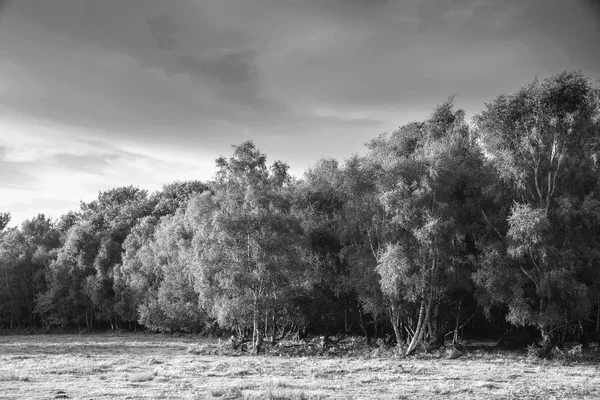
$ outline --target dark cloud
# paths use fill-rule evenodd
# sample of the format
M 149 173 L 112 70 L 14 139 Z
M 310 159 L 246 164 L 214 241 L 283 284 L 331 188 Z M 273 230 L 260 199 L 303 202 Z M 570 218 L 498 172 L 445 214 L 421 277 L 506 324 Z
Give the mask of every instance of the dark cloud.
M 533 34 L 529 40 L 532 46 L 535 46 L 541 62 L 555 63 L 557 52 L 561 52 L 578 64 L 579 67 L 595 74 L 600 74 L 600 50 L 598 50 L 600 41 L 600 20 L 598 12 L 600 7 L 589 0 L 584 1 L 562 2 L 557 2 L 551 7 L 540 5 L 534 12 L 528 13 L 528 22 L 537 35 Z
M 160 49 L 167 50 L 172 50 L 176 48 L 177 43 L 177 39 L 176 37 L 179 30 L 176 23 L 172 17 L 167 15 L 158 15 L 160 16 L 151 17 L 146 21 L 149 29 L 153 34 L 157 45 Z
M 0 93 L 0 104 L 14 113 L 80 127 L 83 135 L 106 135 L 115 139 L 127 138 L 145 144 L 166 144 L 183 147 L 218 148 L 249 138 L 303 135 L 330 130 L 330 145 L 335 142 L 334 133 L 351 130 L 363 132 L 364 141 L 386 129 L 393 129 L 399 115 L 423 115 L 450 95 L 457 94 L 457 104 L 472 113 L 497 94 L 513 90 L 537 75 L 544 76 L 565 69 L 582 68 L 587 73 L 599 72 L 600 56 L 597 51 L 598 9 L 590 0 L 561 1 L 557 0 L 376 0 L 174 0 L 170 1 L 152 0 L 18 0 L 8 9 L 0 29 L 3 45 L 0 49 L 0 66 L 11 84 Z
M 600 75 L 599 29 L 600 3 L 590 0 L 75 0 L 17 0 L 12 3 L 0 0 L 0 123 L 14 123 L 13 136 L 22 132 L 38 139 L 29 153 L 15 137 L 0 136 L 0 144 L 16 147 L 0 149 L 0 185 L 5 188 L 2 200 L 25 214 L 45 210 L 44 204 L 21 205 L 22 196 L 33 199 L 82 198 L 119 184 L 159 185 L 156 180 L 186 177 L 210 178 L 212 162 L 219 154 L 227 154 L 232 144 L 251 139 L 273 159 L 287 160 L 298 175 L 318 158 L 328 156 L 340 159 L 363 149 L 363 143 L 380 133 L 429 114 L 434 107 L 456 93 L 456 105 L 471 115 L 501 93 L 510 93 L 537 76 L 542 77 L 568 69 L 581 69 L 590 76 Z M 59 134 L 48 138 L 44 127 L 72 133 L 72 139 Z M 178 161 L 166 161 L 166 153 Z
M 191 73 L 193 75 L 199 75 L 206 74 L 214 78 L 219 82 L 228 85 L 243 85 L 252 79 L 252 60 L 253 52 L 247 52 L 232 53 L 226 54 L 215 58 L 203 60 L 192 56 L 182 56 L 177 58 L 177 64 L 183 72 Z
M 228 51 L 224 54 L 205 58 L 201 58 L 189 55 L 177 56 L 175 67 L 170 68 L 169 72 L 187 74 L 200 85 L 206 85 L 214 92 L 220 95 L 222 99 L 243 104 L 252 107 L 269 107 L 269 101 L 261 92 L 259 73 L 254 63 L 256 52 L 251 50 L 243 50 L 239 51 Z
M 596 18 L 596 22 L 600 25 L 600 3 L 596 0 L 585 0 L 585 4 L 588 8 L 589 6 L 590 11 L 594 13 Z
M 190 0 L 178 0 L 168 3 L 151 0 L 105 0 L 101 1 L 57 0 L 50 2 L 40 2 L 36 0 L 20 0 L 15 8 L 14 14 L 28 21 L 33 29 L 44 28 L 32 35 L 37 39 L 47 37 L 47 31 L 54 35 L 50 47 L 70 40 L 69 50 L 62 48 L 73 53 L 82 49 L 100 56 L 104 54 L 110 58 L 113 53 L 126 55 L 137 62 L 140 67 L 163 70 L 169 73 L 190 74 L 199 91 L 207 83 L 218 98 L 221 93 L 230 101 L 254 103 L 255 99 L 261 97 L 259 85 L 253 82 L 258 75 L 252 64 L 252 49 L 245 48 L 251 41 L 234 30 L 220 33 L 219 23 L 204 13 L 203 3 Z M 13 49 L 20 47 L 22 40 L 14 40 Z M 41 39 L 40 46 L 49 46 Z M 67 69 L 81 67 L 64 65 Z M 40 63 L 37 68 L 44 68 Z M 218 84 L 226 84 L 223 88 Z
M 0 0 L 0 20 L 3 16 L 3 15 L 9 7 L 13 2 L 15 0 Z

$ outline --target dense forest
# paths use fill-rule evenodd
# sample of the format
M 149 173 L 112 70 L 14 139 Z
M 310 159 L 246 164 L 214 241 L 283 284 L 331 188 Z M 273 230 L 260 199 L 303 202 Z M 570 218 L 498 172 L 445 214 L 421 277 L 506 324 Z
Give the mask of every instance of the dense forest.
M 364 156 L 354 156 L 342 163 L 332 159 L 320 160 L 299 179 L 290 177 L 286 162 L 267 163 L 267 158 L 251 141 L 234 146 L 231 156 L 216 159 L 217 171 L 212 182 L 176 181 L 153 193 L 131 186 L 100 192 L 97 199 L 54 220 L 42 214 L 9 229 L 10 209 L 0 215 L 0 329 L 42 330 L 59 329 L 146 329 L 170 332 L 232 333 L 252 338 L 254 345 L 292 335 L 352 333 L 399 343 L 408 355 L 424 344 L 460 339 L 462 335 L 495 337 L 514 329 L 536 333 L 547 350 L 566 338 L 586 339 L 600 330 L 600 84 L 577 72 L 565 72 L 543 80 L 535 80 L 512 94 L 497 96 L 467 123 L 464 111 L 456 109 L 451 99 L 435 108 L 427 119 L 410 123 L 369 141 Z

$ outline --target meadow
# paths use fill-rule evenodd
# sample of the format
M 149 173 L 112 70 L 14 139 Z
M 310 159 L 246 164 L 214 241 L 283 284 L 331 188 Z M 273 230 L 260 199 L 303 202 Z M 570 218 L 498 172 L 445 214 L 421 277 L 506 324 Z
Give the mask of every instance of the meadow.
M 567 351 L 550 361 L 530 357 L 524 352 L 508 352 L 479 346 L 458 353 L 440 350 L 407 358 L 398 357 L 393 350 L 373 347 L 339 354 L 334 350 L 322 351 L 310 356 L 273 351 L 268 355 L 252 355 L 237 351 L 227 351 L 225 342 L 191 336 L 176 336 L 153 334 L 84 334 L 80 335 L 0 335 L 0 399 L 160 399 L 164 398 L 203 399 L 379 399 L 439 398 L 516 399 L 600 398 L 600 364 L 574 351 Z

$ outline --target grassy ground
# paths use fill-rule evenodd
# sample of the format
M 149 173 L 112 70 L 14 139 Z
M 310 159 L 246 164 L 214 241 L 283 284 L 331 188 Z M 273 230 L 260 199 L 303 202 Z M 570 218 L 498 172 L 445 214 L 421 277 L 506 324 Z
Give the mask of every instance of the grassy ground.
M 385 399 L 419 398 L 535 399 L 572 398 L 600 398 L 600 364 L 564 357 L 550 362 L 528 358 L 525 354 L 478 350 L 469 351 L 459 356 L 442 352 L 405 359 L 391 356 L 392 352 L 374 350 L 344 357 L 326 356 L 301 357 L 273 356 L 223 355 L 217 342 L 194 338 L 144 334 L 124 334 L 120 335 L 64 335 L 0 336 L 0 399 L 51 399 L 66 398 L 99 399 L 115 398 L 144 399 L 178 398 L 189 399 L 257 399 L 362 398 Z

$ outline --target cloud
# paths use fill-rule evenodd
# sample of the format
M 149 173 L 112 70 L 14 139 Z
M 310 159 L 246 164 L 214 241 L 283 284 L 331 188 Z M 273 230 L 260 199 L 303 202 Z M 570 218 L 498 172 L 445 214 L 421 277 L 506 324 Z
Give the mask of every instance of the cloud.
M 7 188 L 20 188 L 22 189 L 31 188 L 37 181 L 34 175 L 28 171 L 34 166 L 31 163 L 10 161 L 7 156 L 8 150 L 6 147 L 0 146 L 0 187 Z
M 59 167 L 69 170 L 76 170 L 88 172 L 88 173 L 101 175 L 111 162 L 118 161 L 120 156 L 114 154 L 104 155 L 82 155 L 64 154 L 56 154 L 53 158 Z
M 177 58 L 177 65 L 180 71 L 194 75 L 198 75 L 206 74 L 227 85 L 243 85 L 252 79 L 251 73 L 252 65 L 251 67 L 252 52 L 244 51 L 246 52 L 231 53 L 215 58 L 204 60 L 191 56 L 181 56 Z
M 365 1 L 358 0 L 248 1 L 146 0 L 126 1 L 57 0 L 41 3 L 35 0 L 22 0 L 12 8 L 18 18 L 8 30 L 16 32 L 5 53 L 28 67 L 25 73 L 36 90 L 5 101 L 15 109 L 87 126 L 93 124 L 110 131 L 134 131 L 153 126 L 215 131 L 226 121 L 261 129 L 261 122 L 275 119 L 293 121 L 297 109 L 317 104 L 346 107 L 349 113 L 366 108 L 389 111 L 416 105 L 427 107 L 457 92 L 470 99 L 495 93 L 518 75 L 518 81 L 572 67 L 572 53 L 578 53 L 592 69 L 599 57 L 577 45 L 573 26 L 593 27 L 593 20 L 585 18 L 586 2 L 578 0 L 566 6 L 557 1 L 497 2 L 489 0 Z M 540 38 L 553 36 L 551 25 L 560 23 L 567 35 L 552 42 Z M 47 47 L 61 55 L 48 64 L 39 60 Z M 39 87 L 45 85 L 47 90 L 40 96 Z
M 227 51 L 222 54 L 202 59 L 191 55 L 177 56 L 175 66 L 171 67 L 168 71 L 175 74 L 180 73 L 187 74 L 198 83 L 207 85 L 221 98 L 233 102 L 241 102 L 246 105 L 254 107 L 269 107 L 269 102 L 261 92 L 259 72 L 254 64 L 255 51 L 241 49 L 243 50 Z
M 18 208 L 18 197 L 26 190 L 61 199 L 95 196 L 98 190 L 122 184 L 137 184 L 158 187 L 162 182 L 196 176 L 210 178 L 215 157 L 229 153 L 231 145 L 251 138 L 272 159 L 287 160 L 298 175 L 317 159 L 326 156 L 341 158 L 362 150 L 364 141 L 404 123 L 427 115 L 450 95 L 457 94 L 456 104 L 471 115 L 500 93 L 512 92 L 533 79 L 568 69 L 582 69 L 588 75 L 600 75 L 599 25 L 600 8 L 591 0 L 506 0 L 170 0 L 19 0 L 2 9 L 0 29 L 0 113 L 11 137 L 0 136 L 2 177 L 11 187 L 11 204 Z
M 11 4 L 14 0 L 0 0 L 0 17 L 2 17 L 2 15 Z
M 153 33 L 158 48 L 165 50 L 172 50 L 176 48 L 177 42 L 176 36 L 179 30 L 176 23 L 172 17 L 167 15 L 161 15 L 148 18 L 146 22 L 150 31 Z
M 78 209 L 80 200 L 91 201 L 96 198 L 99 191 L 121 186 L 135 185 L 151 191 L 158 190 L 165 184 L 178 179 L 209 179 L 213 172 L 212 162 L 182 160 L 167 154 L 149 154 L 115 146 L 104 140 L 52 132 L 47 128 L 33 131 L 31 126 L 21 126 L 17 123 L 4 123 L 0 127 L 10 129 L 13 133 L 22 132 L 22 136 L 3 137 L 0 141 L 0 185 L 2 192 L 0 199 L 0 211 L 10 211 L 13 215 L 11 225 L 18 225 L 25 219 L 40 213 L 57 217 L 70 210 Z

